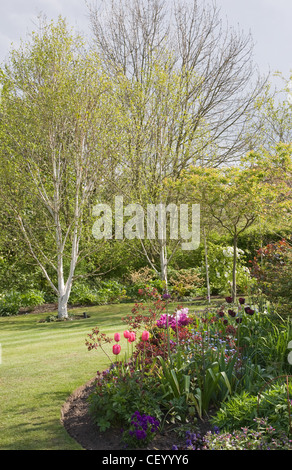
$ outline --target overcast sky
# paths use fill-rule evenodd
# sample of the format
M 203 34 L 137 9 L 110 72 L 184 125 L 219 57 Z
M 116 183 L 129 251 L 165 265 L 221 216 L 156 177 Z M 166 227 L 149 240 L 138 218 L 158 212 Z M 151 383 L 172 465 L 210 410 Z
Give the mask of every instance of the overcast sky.
M 222 16 L 228 19 L 230 25 L 238 26 L 246 32 L 250 31 L 255 43 L 254 53 L 255 61 L 263 73 L 269 71 L 274 72 L 278 70 L 288 79 L 292 70 L 292 0 L 216 0 L 216 4 L 220 7 Z M 48 19 L 57 18 L 60 14 L 67 18 L 68 22 L 84 33 L 89 33 L 88 9 L 85 0 L 0 0 L 0 63 L 4 60 L 12 44 L 17 47 L 20 38 L 25 38 L 26 34 L 33 29 L 37 14 L 41 12 L 45 13 Z M 282 81 L 276 80 L 277 85 L 282 85 Z

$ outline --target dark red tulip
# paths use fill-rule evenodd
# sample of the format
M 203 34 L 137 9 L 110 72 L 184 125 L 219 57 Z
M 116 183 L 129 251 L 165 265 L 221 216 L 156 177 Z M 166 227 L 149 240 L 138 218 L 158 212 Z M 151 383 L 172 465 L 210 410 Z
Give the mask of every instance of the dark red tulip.
M 232 297 L 226 297 L 225 299 L 227 303 L 232 303 Z
M 245 299 L 243 298 L 239 298 L 239 302 L 242 306 L 245 302 Z
M 245 312 L 250 315 L 252 315 L 256 312 L 254 310 L 249 307 L 245 307 Z
M 222 311 L 221 310 L 218 314 L 218 316 L 222 318 L 224 316 L 224 312 Z
M 228 312 L 228 313 L 231 317 L 235 317 L 236 316 L 236 312 L 234 312 L 234 311 L 229 309 Z
M 242 318 L 240 317 L 241 318 L 236 318 L 236 322 L 239 323 L 243 322 L 242 321 Z

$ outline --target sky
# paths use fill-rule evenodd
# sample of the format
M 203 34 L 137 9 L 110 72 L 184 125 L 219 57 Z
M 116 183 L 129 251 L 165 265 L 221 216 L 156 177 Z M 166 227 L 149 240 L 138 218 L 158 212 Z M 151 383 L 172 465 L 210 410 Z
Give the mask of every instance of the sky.
M 292 70 L 292 0 L 215 0 L 223 18 L 228 20 L 231 26 L 238 27 L 247 33 L 251 33 L 255 44 L 254 49 L 254 61 L 259 67 L 260 72 L 264 74 L 268 72 L 272 74 L 276 71 L 280 71 L 285 78 L 289 80 Z M 11 47 L 17 47 L 21 38 L 25 39 L 27 34 L 35 28 L 37 17 L 40 12 L 45 13 L 48 19 L 54 19 L 61 15 L 67 18 L 68 23 L 85 34 L 90 34 L 88 14 L 88 8 L 85 0 L 0 0 L 0 62 L 4 61 Z M 279 78 L 272 78 L 272 82 L 281 87 L 283 83 Z

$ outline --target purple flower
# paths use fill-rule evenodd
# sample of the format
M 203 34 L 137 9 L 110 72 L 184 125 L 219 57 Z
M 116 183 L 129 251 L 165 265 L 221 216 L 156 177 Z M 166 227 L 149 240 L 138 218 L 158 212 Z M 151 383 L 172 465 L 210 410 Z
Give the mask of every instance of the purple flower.
M 232 303 L 232 297 L 226 297 L 225 299 L 227 303 Z
M 164 293 L 162 297 L 163 297 L 164 300 L 167 300 L 171 298 L 171 295 L 168 293 Z
M 249 307 L 245 307 L 245 312 L 250 315 L 252 315 L 256 312 L 254 310 Z
M 229 308 L 228 313 L 231 317 L 235 317 L 236 316 L 236 312 L 232 310 L 231 311 Z
M 245 299 L 243 298 L 239 298 L 239 302 L 242 306 L 245 302 Z
M 136 430 L 136 438 L 139 440 L 145 439 L 146 438 L 146 434 L 145 430 Z

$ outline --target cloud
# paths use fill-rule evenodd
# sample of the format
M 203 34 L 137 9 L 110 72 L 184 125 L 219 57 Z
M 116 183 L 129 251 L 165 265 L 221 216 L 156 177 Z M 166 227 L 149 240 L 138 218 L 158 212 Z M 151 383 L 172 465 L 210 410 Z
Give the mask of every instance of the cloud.
M 14 47 L 18 47 L 21 39 L 25 39 L 28 33 L 35 29 L 37 22 L 37 18 L 40 13 L 45 14 L 49 20 L 54 19 L 61 15 L 67 18 L 69 24 L 86 34 L 89 29 L 87 16 L 88 12 L 85 1 L 81 0 L 14 0 L 4 1 L 0 1 L 0 63 L 5 59 L 11 47 L 12 42 Z

